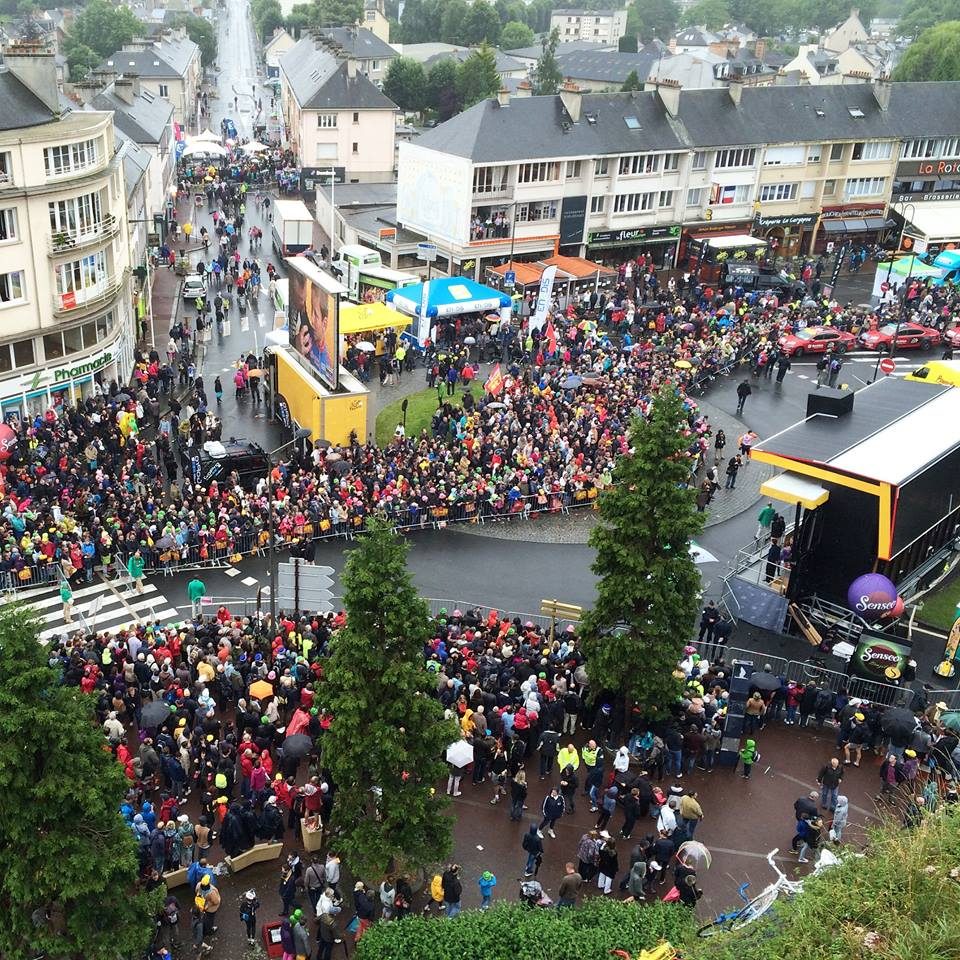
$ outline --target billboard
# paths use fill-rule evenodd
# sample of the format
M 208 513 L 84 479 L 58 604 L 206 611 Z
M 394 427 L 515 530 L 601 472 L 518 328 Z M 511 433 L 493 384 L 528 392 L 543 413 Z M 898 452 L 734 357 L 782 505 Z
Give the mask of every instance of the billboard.
M 400 142 L 399 147 L 397 198 L 397 218 L 401 225 L 437 240 L 458 244 L 467 244 L 470 238 L 470 219 L 473 194 L 473 175 L 471 161 L 465 158 L 451 156 L 407 142 Z
M 304 258 L 287 258 L 289 286 L 289 341 L 301 362 L 315 373 L 325 386 L 335 391 L 338 385 L 339 299 L 343 286 Z

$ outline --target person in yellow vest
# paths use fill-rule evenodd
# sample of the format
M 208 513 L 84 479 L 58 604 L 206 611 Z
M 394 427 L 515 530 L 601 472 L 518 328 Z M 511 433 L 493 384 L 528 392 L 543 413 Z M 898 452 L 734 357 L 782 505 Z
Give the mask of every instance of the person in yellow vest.
M 560 749 L 557 758 L 560 770 L 564 770 L 568 765 L 573 767 L 574 770 L 578 769 L 580 764 L 580 757 L 574 745 L 570 743 L 565 747 Z

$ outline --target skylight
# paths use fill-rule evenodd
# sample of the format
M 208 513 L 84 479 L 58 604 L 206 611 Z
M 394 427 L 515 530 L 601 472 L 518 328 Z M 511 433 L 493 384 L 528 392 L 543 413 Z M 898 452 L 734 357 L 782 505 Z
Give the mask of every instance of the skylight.
M 865 116 L 864 112 L 860 108 L 854 107 L 849 107 L 848 111 L 851 117 L 856 118 L 864 118 Z
M 628 116 L 624 117 L 624 121 L 628 129 L 634 130 L 638 130 L 641 126 L 639 121 L 636 116 Z

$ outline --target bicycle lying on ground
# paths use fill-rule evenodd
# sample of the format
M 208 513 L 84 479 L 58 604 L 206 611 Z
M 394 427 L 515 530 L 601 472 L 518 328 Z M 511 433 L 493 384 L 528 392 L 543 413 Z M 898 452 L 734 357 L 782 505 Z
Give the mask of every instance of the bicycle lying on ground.
M 746 892 L 750 882 L 742 883 L 738 891 L 745 905 L 736 910 L 720 914 L 697 931 L 700 937 L 710 937 L 723 932 L 740 930 L 754 922 L 771 908 L 782 893 L 791 896 L 801 891 L 805 880 L 791 881 L 777 866 L 774 859 L 779 851 L 778 847 L 767 855 L 767 862 L 777 875 L 777 879 L 752 899 L 747 898 Z M 822 849 L 811 875 L 815 875 L 823 870 L 840 862 L 830 850 Z

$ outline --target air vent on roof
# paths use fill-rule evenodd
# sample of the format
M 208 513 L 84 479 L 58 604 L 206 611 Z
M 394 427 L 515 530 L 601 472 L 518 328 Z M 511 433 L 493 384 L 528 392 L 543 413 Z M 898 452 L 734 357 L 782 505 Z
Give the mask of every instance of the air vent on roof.
M 128 66 L 134 67 L 135 65 L 136 67 L 136 62 L 132 60 L 128 61 Z
M 628 129 L 634 130 L 638 130 L 641 126 L 639 121 L 636 116 L 628 116 L 624 117 L 624 121 Z
M 820 109 L 816 109 L 815 114 L 819 117 L 825 117 L 825 113 L 824 111 Z
M 848 111 L 851 117 L 856 118 L 864 118 L 865 116 L 864 112 L 860 108 L 854 107 L 849 107 Z
M 145 89 L 141 91 L 141 95 L 146 102 L 151 103 L 153 102 L 155 98 L 153 94 L 149 91 Z
M 567 121 L 561 121 L 561 128 L 564 133 L 569 133 L 572 125 Z
M 585 117 L 588 123 L 588 124 L 595 125 L 597 122 L 598 118 L 596 114 L 586 114 Z
M 154 62 L 153 60 L 153 65 L 156 67 L 160 66 L 160 62 L 159 60 L 155 60 Z

